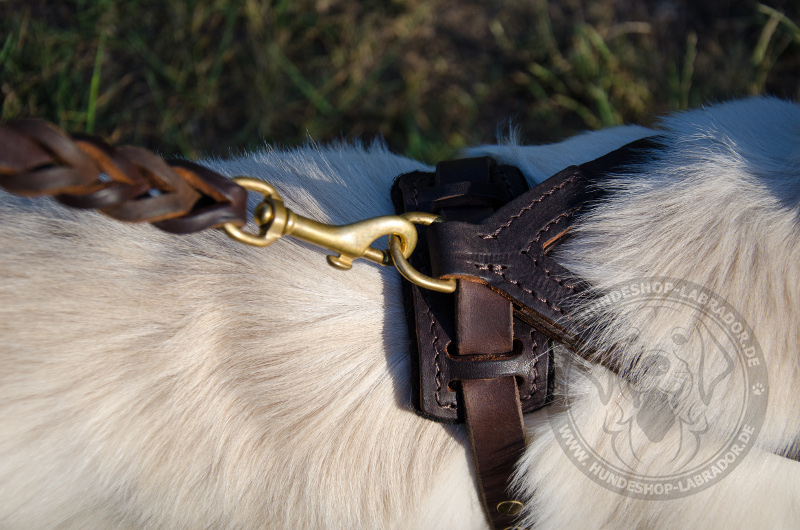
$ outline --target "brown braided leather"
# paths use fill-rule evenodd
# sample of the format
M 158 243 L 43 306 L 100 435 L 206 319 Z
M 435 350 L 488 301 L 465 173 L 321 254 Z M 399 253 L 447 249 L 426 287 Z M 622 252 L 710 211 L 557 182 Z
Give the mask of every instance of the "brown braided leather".
M 112 146 L 97 138 L 78 135 L 71 137 L 55 125 L 41 120 L 23 119 L 0 125 L 0 187 L 12 193 L 25 196 L 54 196 L 59 202 L 75 208 L 96 209 L 113 218 L 129 222 L 148 222 L 165 231 L 182 234 L 217 227 L 230 222 L 243 226 L 246 222 L 247 190 L 222 175 L 190 162 L 178 160 L 166 161 L 148 150 L 130 146 Z

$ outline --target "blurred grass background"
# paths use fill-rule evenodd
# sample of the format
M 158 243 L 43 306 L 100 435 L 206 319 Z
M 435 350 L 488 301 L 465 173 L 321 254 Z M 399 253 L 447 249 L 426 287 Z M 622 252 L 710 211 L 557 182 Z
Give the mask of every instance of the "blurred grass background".
M 526 143 L 554 141 L 578 131 L 625 123 L 647 124 L 666 111 L 752 94 L 768 93 L 796 100 L 800 98 L 800 1 L 732 1 L 650 0 L 566 1 L 328 0 L 126 0 L 0 0 L 0 89 L 3 121 L 26 115 L 52 120 L 71 132 L 89 131 L 114 142 L 140 145 L 170 156 L 226 155 L 270 143 L 283 147 L 303 143 L 310 137 L 323 142 L 336 139 L 384 137 L 393 150 L 433 163 L 466 145 L 492 141 L 505 119 L 517 124 Z

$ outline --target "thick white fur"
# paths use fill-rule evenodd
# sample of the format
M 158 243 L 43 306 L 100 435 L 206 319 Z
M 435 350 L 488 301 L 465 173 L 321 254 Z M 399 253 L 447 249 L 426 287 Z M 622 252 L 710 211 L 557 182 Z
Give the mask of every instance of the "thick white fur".
M 0 528 L 486 528 L 476 493 L 464 428 L 430 423 L 410 411 L 409 346 L 397 273 L 362 263 L 346 274 L 326 266 L 322 251 L 284 240 L 265 250 L 240 246 L 218 232 L 176 238 L 151 227 L 125 225 L 92 213 L 71 211 L 45 200 L 26 200 L 2 194 L 0 206 Z M 582 223 L 579 233 L 559 253 L 570 269 L 599 288 L 644 274 L 683 278 L 713 289 L 734 305 L 756 331 L 769 367 L 770 403 L 757 445 L 729 477 L 697 495 L 664 503 L 620 497 L 584 477 L 556 444 L 545 412 L 525 417 L 531 440 L 515 479 L 527 502 L 525 523 L 544 528 L 730 526 L 797 527 L 800 522 L 800 464 L 772 454 L 790 448 L 800 433 L 795 397 L 800 389 L 800 315 L 798 202 L 800 197 L 800 107 L 773 99 L 755 99 L 672 116 L 661 125 L 666 150 L 638 173 L 617 181 L 617 192 Z M 227 161 L 207 161 L 208 166 L 231 175 L 246 174 L 272 181 L 298 213 L 340 224 L 392 211 L 387 189 L 395 175 L 425 166 L 391 154 L 381 147 L 338 146 L 281 152 L 269 150 Z M 555 145 L 531 147 L 510 144 L 473 149 L 519 165 L 535 183 L 568 165 L 589 160 L 654 131 L 638 127 L 624 127 L 585 135 Z M 617 342 L 626 322 L 641 329 L 640 341 L 656 343 L 674 322 L 655 319 L 645 325 L 612 308 L 591 318 L 614 324 L 595 338 L 598 348 Z M 664 461 L 648 456 L 641 466 L 654 473 L 669 471 Z M 732 427 L 723 407 L 713 419 L 721 433 Z M 592 414 L 597 403 L 587 400 L 576 403 L 576 414 Z M 631 360 L 637 351 L 636 344 L 616 350 L 623 360 Z

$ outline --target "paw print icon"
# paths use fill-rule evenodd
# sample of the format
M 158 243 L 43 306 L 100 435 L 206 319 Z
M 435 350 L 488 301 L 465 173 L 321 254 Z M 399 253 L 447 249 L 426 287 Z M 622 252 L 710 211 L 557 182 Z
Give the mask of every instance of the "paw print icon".
M 763 384 L 759 382 L 759 383 L 754 384 L 751 388 L 754 395 L 759 396 L 763 394 L 765 390 L 765 388 Z

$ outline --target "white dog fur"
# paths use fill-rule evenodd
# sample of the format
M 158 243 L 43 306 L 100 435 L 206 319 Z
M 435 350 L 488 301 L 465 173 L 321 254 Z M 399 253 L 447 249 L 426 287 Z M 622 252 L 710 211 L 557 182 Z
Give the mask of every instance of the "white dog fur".
M 48 200 L 18 198 L 2 193 L 0 203 L 0 528 L 358 528 L 463 529 L 488 527 L 476 493 L 465 429 L 426 421 L 410 410 L 410 350 L 397 272 L 359 262 L 347 274 L 328 267 L 320 250 L 285 239 L 266 249 L 241 246 L 219 232 L 177 237 L 148 226 L 126 225 L 89 212 L 70 210 Z M 695 495 L 667 501 L 638 500 L 611 492 L 585 477 L 558 446 L 546 411 L 525 416 L 530 441 L 514 481 L 526 502 L 523 525 L 551 528 L 797 527 L 800 523 L 800 464 L 772 453 L 797 450 L 800 422 L 795 397 L 800 394 L 800 227 L 800 106 L 762 97 L 666 117 L 659 128 L 664 148 L 634 173 L 614 181 L 615 193 L 583 220 L 576 235 L 558 251 L 568 268 L 600 290 L 620 281 L 646 276 L 667 276 L 691 281 L 716 291 L 740 312 L 758 337 L 769 372 L 769 406 L 755 446 L 729 476 Z M 296 212 L 337 224 L 393 212 L 387 188 L 397 175 L 427 166 L 392 154 L 377 145 L 308 146 L 292 151 L 265 150 L 228 161 L 210 160 L 205 164 L 228 175 L 251 175 L 272 182 Z M 475 148 L 468 153 L 519 165 L 534 184 L 569 165 L 590 160 L 655 131 L 631 126 L 582 135 L 558 144 L 532 147 L 508 144 Z M 664 317 L 634 323 L 636 312 L 611 307 L 588 317 L 607 325 L 593 338 L 598 349 L 621 343 L 614 354 L 632 363 L 641 347 L 658 347 L 666 331 L 679 324 Z M 735 422 L 722 404 L 709 414 L 711 432 L 728 433 Z M 640 472 L 668 473 L 671 465 L 645 446 Z M 597 400 L 576 400 L 572 413 L 601 418 Z M 635 342 L 622 340 L 632 325 L 641 331 Z M 603 438 L 602 420 L 586 436 Z M 595 366 L 596 377 L 613 377 Z

